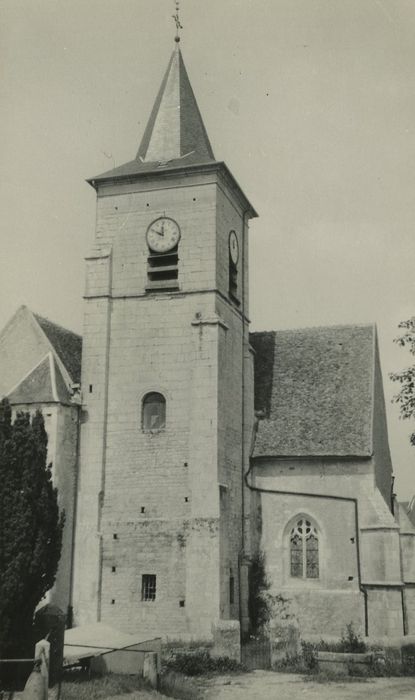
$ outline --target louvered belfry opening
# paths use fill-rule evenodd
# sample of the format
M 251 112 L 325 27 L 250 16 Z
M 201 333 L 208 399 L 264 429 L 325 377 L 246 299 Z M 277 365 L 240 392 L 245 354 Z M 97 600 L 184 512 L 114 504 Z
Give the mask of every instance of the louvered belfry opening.
M 152 251 L 149 252 L 147 269 L 148 277 L 147 290 L 178 289 L 178 244 L 173 249 L 166 253 L 159 253 Z

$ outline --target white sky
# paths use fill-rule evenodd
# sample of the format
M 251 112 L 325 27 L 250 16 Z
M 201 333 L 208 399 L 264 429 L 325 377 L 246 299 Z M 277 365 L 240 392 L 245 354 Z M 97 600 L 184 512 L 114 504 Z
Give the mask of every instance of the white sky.
M 410 355 L 393 344 L 399 320 L 415 315 L 415 208 L 414 185 L 415 155 L 415 0 L 181 0 L 183 56 L 217 159 L 225 161 L 261 216 L 251 224 L 251 308 L 252 330 L 375 321 L 378 325 L 391 445 L 399 498 L 406 499 L 415 492 L 415 450 L 407 443 L 411 425 L 398 420 L 398 409 L 389 404 L 396 387 L 388 380 L 388 372 L 410 363 Z M 0 191 L 2 218 L 0 278 L 0 328 L 21 304 L 74 330 L 82 331 L 83 259 L 94 233 L 95 194 L 84 179 L 133 159 L 173 47 L 173 0 L 0 0 L 0 145 L 2 173 Z

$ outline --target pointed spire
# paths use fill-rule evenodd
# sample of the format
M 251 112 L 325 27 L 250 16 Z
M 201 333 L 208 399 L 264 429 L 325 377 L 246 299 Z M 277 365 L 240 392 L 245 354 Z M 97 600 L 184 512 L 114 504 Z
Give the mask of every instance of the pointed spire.
M 193 163 L 198 162 L 214 161 L 214 156 L 210 143 L 187 73 L 179 47 L 178 41 L 169 63 L 146 128 L 137 155 L 137 159 L 144 163 L 155 162 L 165 162 L 183 158 L 185 164 L 187 156 Z

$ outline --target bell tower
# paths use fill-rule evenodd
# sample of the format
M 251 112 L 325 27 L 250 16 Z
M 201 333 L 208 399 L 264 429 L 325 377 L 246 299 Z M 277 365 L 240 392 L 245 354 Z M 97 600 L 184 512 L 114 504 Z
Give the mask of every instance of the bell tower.
M 86 260 L 86 279 L 82 380 L 83 408 L 75 556 L 74 617 L 76 625 L 100 621 L 125 631 L 174 636 L 184 633 L 208 636 L 214 619 L 240 619 L 240 563 L 243 546 L 243 469 L 247 467 L 253 409 L 253 389 L 248 334 L 248 220 L 257 215 L 225 164 L 216 160 L 193 93 L 176 36 L 176 43 L 135 159 L 88 181 L 97 192 L 97 218 L 94 245 Z

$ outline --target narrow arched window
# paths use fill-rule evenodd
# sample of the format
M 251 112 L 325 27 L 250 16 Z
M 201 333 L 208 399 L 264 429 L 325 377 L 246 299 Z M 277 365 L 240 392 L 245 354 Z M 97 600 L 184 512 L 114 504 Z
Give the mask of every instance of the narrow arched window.
M 315 579 L 319 577 L 319 542 L 317 529 L 310 521 L 305 518 L 299 518 L 290 532 L 290 569 L 292 577 Z
M 162 394 L 156 392 L 152 392 L 145 395 L 142 405 L 142 426 L 143 430 L 159 430 L 165 428 L 166 418 L 166 400 Z

